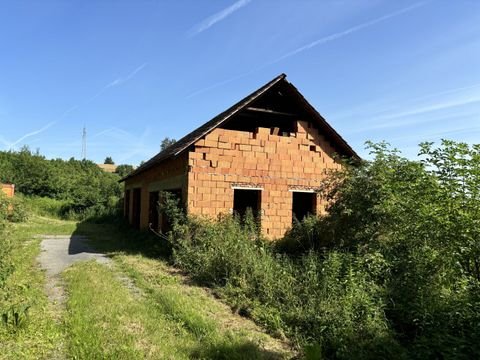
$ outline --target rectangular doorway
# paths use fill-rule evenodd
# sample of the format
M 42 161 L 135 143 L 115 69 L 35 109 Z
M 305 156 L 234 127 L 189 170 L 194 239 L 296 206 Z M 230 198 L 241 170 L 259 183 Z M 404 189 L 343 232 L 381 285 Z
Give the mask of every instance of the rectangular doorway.
M 234 215 L 238 216 L 243 220 L 248 209 L 250 208 L 255 218 L 259 220 L 261 211 L 261 190 L 255 189 L 234 189 L 234 194 L 233 209 Z
M 158 207 L 159 197 L 159 193 L 160 192 L 156 191 L 154 192 L 150 192 L 149 195 L 149 225 L 154 231 L 158 231 L 159 223 L 159 216 Z
M 161 191 L 164 193 L 168 193 L 174 197 L 174 199 L 178 200 L 178 205 L 180 209 L 185 210 L 184 207 L 183 199 L 182 194 L 182 189 L 181 188 L 177 189 L 173 189 L 165 190 Z M 165 234 L 166 233 L 172 230 L 172 226 L 169 220 L 164 212 L 162 211 L 160 215 L 160 228 L 161 232 Z M 164 199 L 159 199 L 161 200 L 163 206 L 163 203 Z
M 141 199 L 141 188 L 135 188 L 134 190 L 133 188 L 132 215 L 132 224 L 135 228 L 139 229 L 140 227 Z
M 316 193 L 312 192 L 292 192 L 293 196 L 292 209 L 292 224 L 295 220 L 302 221 L 307 215 L 316 215 L 317 201 L 317 197 Z
M 129 219 L 130 209 L 130 190 L 125 190 L 124 199 L 124 217 L 127 221 Z

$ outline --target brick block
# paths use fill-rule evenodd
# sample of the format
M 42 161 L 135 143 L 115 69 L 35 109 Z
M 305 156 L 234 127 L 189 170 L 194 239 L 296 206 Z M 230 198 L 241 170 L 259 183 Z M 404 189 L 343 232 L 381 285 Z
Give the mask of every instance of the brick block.
M 203 159 L 203 154 L 200 152 L 193 152 L 189 153 L 190 160 L 191 159 Z
M 195 160 L 195 165 L 199 167 L 209 167 L 210 165 L 210 161 L 204 160 Z
M 207 140 L 206 138 L 205 143 L 205 147 L 211 147 L 215 148 L 218 147 L 218 141 L 211 140 Z
M 233 144 L 220 142 L 218 144 L 218 148 L 223 149 L 231 149 L 232 145 Z
M 255 133 L 259 134 L 270 135 L 270 128 L 268 128 L 258 127 L 257 129 L 256 127 Z
M 209 133 L 211 134 L 206 135 L 205 140 L 207 141 L 211 141 L 218 142 L 219 138 L 219 137 L 218 133 L 214 131 L 214 132 Z
M 298 120 L 295 125 L 296 125 L 296 133 L 299 134 L 306 134 L 308 130 L 309 126 L 308 127 L 308 122 L 304 121 Z
M 233 156 L 229 156 L 224 154 L 218 157 L 218 160 L 230 162 L 234 161 L 234 157 Z
M 219 135 L 218 140 L 219 142 L 226 143 L 231 143 L 232 141 L 231 142 L 231 137 L 227 135 Z

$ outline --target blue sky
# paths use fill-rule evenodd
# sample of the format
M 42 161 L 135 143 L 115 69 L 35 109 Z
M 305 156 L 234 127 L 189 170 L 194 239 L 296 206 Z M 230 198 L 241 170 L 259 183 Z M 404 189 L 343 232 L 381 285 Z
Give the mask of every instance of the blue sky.
M 158 152 L 161 140 L 166 136 L 178 139 L 282 72 L 361 155 L 365 157 L 364 142 L 386 140 L 403 151 L 406 156 L 415 156 L 418 142 L 447 138 L 473 143 L 480 143 L 480 0 L 393 1 L 389 0 L 308 0 L 110 1 L 0 1 L 0 150 L 17 149 L 26 144 L 49 157 L 80 158 L 82 129 L 85 123 L 87 130 L 87 158 L 99 162 L 109 155 L 118 163 L 137 164 Z

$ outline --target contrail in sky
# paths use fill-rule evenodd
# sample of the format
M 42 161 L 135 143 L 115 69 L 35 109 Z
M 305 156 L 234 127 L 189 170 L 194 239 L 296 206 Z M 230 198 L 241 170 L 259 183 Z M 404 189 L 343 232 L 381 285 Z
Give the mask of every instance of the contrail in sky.
M 343 31 L 332 34 L 316 40 L 287 53 L 274 60 L 259 66 L 249 71 L 211 85 L 193 92 L 186 96 L 187 99 L 195 96 L 210 90 L 247 76 L 262 69 L 312 48 L 344 37 L 361 30 L 387 20 L 411 11 L 428 3 L 430 1 L 422 1 L 405 8 L 399 10 L 385 15 L 375 19 L 352 27 Z
M 217 23 L 223 20 L 245 6 L 249 4 L 252 0 L 239 0 L 230 6 L 222 10 L 207 18 L 201 22 L 188 32 L 189 36 L 194 36 L 208 29 Z
M 127 82 L 136 76 L 137 72 L 138 73 L 146 67 L 148 63 L 143 63 L 143 64 L 134 69 L 131 73 L 124 78 L 120 77 L 107 84 L 97 93 L 89 99 L 86 103 L 88 103 L 92 101 L 98 97 L 110 88 L 117 86 L 118 86 Z
M 14 142 L 9 144 L 9 147 L 12 148 L 16 146 L 19 143 L 28 138 L 32 136 L 37 135 L 45 131 L 56 123 L 57 122 L 53 121 L 51 122 L 50 122 L 41 128 L 39 129 L 25 134 Z
M 45 131 L 54 125 L 58 122 L 62 120 L 70 113 L 77 110 L 82 106 L 84 106 L 89 103 L 102 94 L 107 90 L 112 87 L 118 86 L 127 82 L 133 78 L 142 70 L 147 66 L 147 63 L 143 63 L 143 64 L 134 69 L 133 71 L 124 78 L 120 77 L 111 82 L 103 87 L 100 91 L 81 105 L 75 105 L 69 108 L 63 112 L 57 120 L 50 122 L 41 128 L 39 129 L 25 134 L 13 142 L 10 142 L 3 138 L 0 138 L 0 142 L 4 144 L 8 148 L 12 149 L 18 144 L 28 138 L 39 134 Z
M 269 65 L 276 63 L 290 57 L 307 50 L 320 45 L 339 39 L 356 32 L 372 26 L 411 11 L 415 9 L 425 5 L 429 1 L 423 1 L 402 9 L 361 24 L 352 27 L 343 31 L 339 32 L 323 37 L 287 53 L 281 56 L 268 64 Z

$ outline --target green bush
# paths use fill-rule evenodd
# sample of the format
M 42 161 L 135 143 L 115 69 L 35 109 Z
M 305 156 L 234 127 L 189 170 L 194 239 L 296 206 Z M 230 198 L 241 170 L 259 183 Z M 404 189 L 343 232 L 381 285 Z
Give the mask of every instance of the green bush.
M 12 245 L 9 239 L 5 234 L 6 230 L 8 216 L 9 210 L 9 202 L 6 196 L 0 190 L 0 292 L 2 288 L 6 279 L 13 269 L 10 260 L 10 256 L 12 249 Z
M 176 264 L 189 272 L 197 281 L 215 287 L 234 307 L 240 314 L 249 315 L 279 337 L 286 336 L 294 340 L 297 345 L 316 344 L 323 356 L 347 358 L 354 352 L 360 357 L 368 358 L 372 353 L 385 357 L 401 354 L 400 347 L 393 338 L 384 314 L 383 293 L 364 270 L 365 263 L 347 253 L 337 252 L 321 255 L 312 252 L 296 259 L 277 253 L 271 244 L 262 239 L 251 214 L 245 221 L 229 216 L 222 216 L 215 222 L 199 218 L 188 218 L 179 213 L 178 208 L 170 209 L 168 204 L 165 213 L 175 214 L 173 229 L 169 236 L 174 248 L 173 257 Z
M 121 179 L 118 174 L 106 173 L 91 161 L 71 159 L 67 161 L 60 159 L 48 160 L 38 153 L 33 153 L 27 148 L 23 148 L 18 152 L 0 152 L 0 182 L 15 183 L 17 192 L 34 199 L 28 202 L 42 215 L 81 220 L 93 216 L 107 212 L 116 207 L 121 195 L 121 185 L 117 182 Z M 49 199 L 53 200 L 38 200 L 38 198 Z
M 38 215 L 48 217 L 58 218 L 62 218 L 62 209 L 69 202 L 66 200 L 62 200 L 54 199 L 46 197 L 32 196 L 24 196 L 24 200 L 27 207 L 33 212 Z
M 327 216 L 319 218 L 308 218 L 298 224 L 276 245 L 264 241 L 254 227 L 229 216 L 219 218 L 217 222 L 184 216 L 178 209 L 169 209 L 169 203 L 163 211 L 172 217 L 173 228 L 169 237 L 174 249 L 173 256 L 175 263 L 190 273 L 196 280 L 214 287 L 241 313 L 249 315 L 279 337 L 286 336 L 305 349 L 305 357 L 322 358 L 478 358 L 480 353 L 480 169 L 480 147 L 445 141 L 437 149 L 430 144 L 421 144 L 421 161 L 408 160 L 384 144 L 370 144 L 374 159 L 354 166 L 348 165 L 325 180 L 322 194 L 329 203 Z
M 9 212 L 9 201 L 2 191 L 0 191 L 0 234 L 3 232 L 6 226 L 7 221 Z

